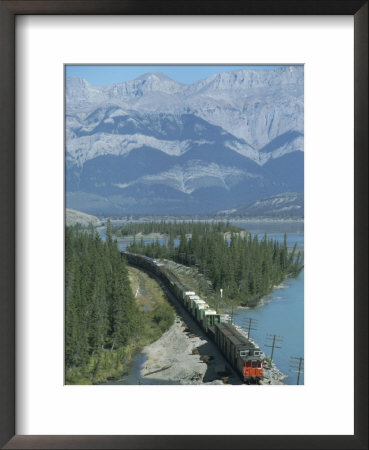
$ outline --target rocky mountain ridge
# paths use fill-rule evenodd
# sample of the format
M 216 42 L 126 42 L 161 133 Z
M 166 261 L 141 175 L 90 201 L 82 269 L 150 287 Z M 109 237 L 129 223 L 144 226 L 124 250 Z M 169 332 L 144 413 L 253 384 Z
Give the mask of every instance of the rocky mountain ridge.
M 257 217 L 280 218 L 293 218 L 304 219 L 304 195 L 300 192 L 285 192 L 272 197 L 264 198 L 230 210 L 221 211 L 216 215 L 227 217 L 227 219 L 231 220 L 236 217 Z
M 66 84 L 66 151 L 67 173 L 67 205 L 93 213 L 114 212 L 152 213 L 192 211 L 197 212 L 205 207 L 209 211 L 219 210 L 223 206 L 233 206 L 281 192 L 303 191 L 303 66 L 286 66 L 272 70 L 242 70 L 223 72 L 189 85 L 178 83 L 161 73 L 147 73 L 136 79 L 111 86 L 93 86 L 81 78 L 68 78 Z

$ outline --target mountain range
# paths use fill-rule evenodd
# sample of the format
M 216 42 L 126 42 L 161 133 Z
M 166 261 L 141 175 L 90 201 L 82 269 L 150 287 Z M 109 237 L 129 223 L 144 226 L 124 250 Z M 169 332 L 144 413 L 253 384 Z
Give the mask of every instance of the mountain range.
M 81 78 L 71 77 L 66 79 L 66 202 L 68 207 L 92 214 L 123 213 L 160 214 L 209 213 L 232 208 L 285 192 L 303 192 L 304 180 L 303 168 L 304 152 L 304 75 L 302 66 L 285 66 L 271 70 L 259 70 L 243 69 L 230 72 L 222 72 L 191 84 L 181 84 L 160 73 L 148 73 L 136 79 L 109 86 L 94 86 Z

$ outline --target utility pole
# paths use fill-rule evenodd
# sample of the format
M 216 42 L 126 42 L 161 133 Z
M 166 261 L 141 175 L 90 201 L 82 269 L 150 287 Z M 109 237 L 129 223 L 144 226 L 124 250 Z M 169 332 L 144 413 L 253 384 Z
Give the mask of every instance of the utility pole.
M 258 323 L 257 319 L 251 318 L 247 318 L 245 319 L 247 323 L 246 324 L 247 328 L 248 338 L 250 338 L 251 329 L 252 330 L 254 331 L 258 329 L 257 328 Z
M 304 358 L 302 357 L 291 357 L 290 367 L 290 371 L 298 374 L 297 377 L 297 381 L 296 385 L 299 385 L 300 378 L 300 374 L 305 372 L 302 370 L 304 369 L 303 364 L 304 366 Z M 296 369 L 297 370 L 292 370 L 292 369 Z
M 282 344 L 283 338 L 282 336 L 279 336 L 275 334 L 267 334 L 267 338 L 269 341 L 269 343 L 264 344 L 264 346 L 273 348 L 272 349 L 270 359 L 271 359 L 270 363 L 270 367 L 272 366 L 274 351 L 275 348 L 283 348 L 280 346 L 275 344 Z

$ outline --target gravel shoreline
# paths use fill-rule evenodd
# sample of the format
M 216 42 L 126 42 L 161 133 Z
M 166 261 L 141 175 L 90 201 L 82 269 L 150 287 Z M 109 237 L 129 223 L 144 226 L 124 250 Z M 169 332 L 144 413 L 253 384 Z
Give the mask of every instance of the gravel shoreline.
M 211 349 L 207 340 L 188 329 L 186 323 L 177 315 L 175 322 L 168 331 L 163 334 L 161 338 L 143 349 L 143 352 L 147 358 L 141 369 L 141 377 L 174 382 L 180 384 L 223 384 L 222 378 L 216 379 L 216 366 L 222 363 L 221 356 L 212 343 L 215 349 Z M 212 357 L 207 363 L 202 360 L 206 356 Z M 209 352 L 209 356 L 204 354 Z
M 226 384 L 242 385 L 241 379 L 233 370 L 215 345 L 200 329 L 197 325 L 193 324 L 177 315 L 174 323 L 168 331 L 163 334 L 161 338 L 144 348 L 142 352 L 146 355 L 147 359 L 141 368 L 141 374 L 143 378 L 172 382 L 176 384 L 210 385 L 217 384 L 221 385 Z M 284 376 L 273 363 L 271 368 L 264 369 L 264 379 L 260 384 L 269 385 L 283 384 Z

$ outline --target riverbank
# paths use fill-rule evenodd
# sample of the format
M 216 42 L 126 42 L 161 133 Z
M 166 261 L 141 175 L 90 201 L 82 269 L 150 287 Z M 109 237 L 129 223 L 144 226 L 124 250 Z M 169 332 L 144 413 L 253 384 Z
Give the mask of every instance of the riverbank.
M 225 384 L 242 385 L 241 379 L 230 367 L 213 342 L 203 335 L 192 333 L 183 319 L 177 316 L 175 322 L 163 336 L 155 342 L 145 347 L 142 351 L 147 357 L 141 368 L 141 378 L 160 380 L 177 384 L 207 385 L 212 384 L 220 385 Z M 285 377 L 273 363 L 272 368 L 265 369 L 265 377 L 261 384 L 270 385 L 282 384 Z
M 209 348 L 206 355 L 201 348 L 209 344 L 203 337 L 190 332 L 185 322 L 177 315 L 175 322 L 168 331 L 164 333 L 160 339 L 144 348 L 142 352 L 146 355 L 147 359 L 141 369 L 141 374 L 142 378 L 146 378 L 174 382 L 177 384 L 223 384 L 221 376 L 226 377 L 225 364 L 216 348 Z M 223 373 L 217 373 L 218 370 Z

